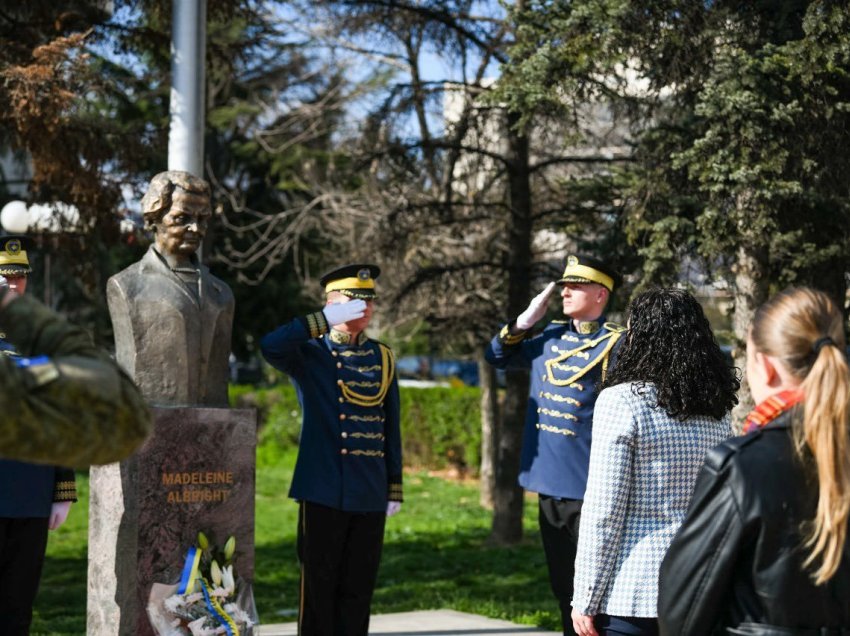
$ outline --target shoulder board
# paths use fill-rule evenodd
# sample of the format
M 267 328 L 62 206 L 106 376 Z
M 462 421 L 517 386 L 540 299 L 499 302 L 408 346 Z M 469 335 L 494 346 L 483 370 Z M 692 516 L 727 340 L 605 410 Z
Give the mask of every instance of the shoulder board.
M 752 443 L 762 435 L 762 431 L 758 430 L 745 435 L 737 436 L 731 438 L 723 442 L 709 451 L 706 456 L 705 461 L 705 465 L 716 471 L 720 471 L 730 459 L 748 445 Z
M 616 333 L 622 333 L 628 330 L 626 327 L 614 322 L 604 322 L 603 328 L 609 331 Z
M 374 339 L 370 339 L 370 341 L 375 343 L 379 348 L 381 350 L 386 350 L 389 356 L 394 359 L 394 354 L 390 346 L 380 341 Z

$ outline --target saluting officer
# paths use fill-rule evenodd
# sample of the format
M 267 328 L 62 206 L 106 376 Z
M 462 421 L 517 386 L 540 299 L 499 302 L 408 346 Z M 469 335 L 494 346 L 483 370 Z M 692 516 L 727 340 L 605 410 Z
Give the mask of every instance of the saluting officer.
M 67 517 L 71 503 L 77 501 L 74 471 L 68 468 L 0 459 L 0 613 L 4 626 L 3 633 L 13 636 L 28 634 L 32 616 L 32 609 L 39 583 L 46 548 L 48 529 L 53 530 L 61 526 Z M 9 289 L 21 295 L 25 293 L 29 274 L 31 270 L 27 254 L 28 238 L 21 236 L 0 237 L 0 273 L 6 280 Z M 0 334 L 0 353 L 17 360 L 21 359 L 13 345 L 5 340 L 5 334 Z
M 539 525 L 548 567 L 551 587 L 561 609 L 564 634 L 572 634 L 571 603 L 580 514 L 588 474 L 593 412 L 598 385 L 613 361 L 618 341 L 625 330 L 622 326 L 605 320 L 604 314 L 610 295 L 621 282 L 619 274 L 598 259 L 580 255 L 569 255 L 562 279 L 548 285 L 515 320 L 505 325 L 486 350 L 486 359 L 497 368 L 530 368 L 531 380 L 521 456 L 519 483 L 524 489 L 539 493 Z M 561 286 L 563 312 L 567 319 L 551 321 L 538 336 L 531 337 L 528 332 L 544 315 L 556 284 Z
M 299 634 L 310 636 L 367 636 L 370 608 L 381 553 L 386 517 L 399 511 L 402 499 L 402 469 L 399 395 L 393 355 L 387 346 L 366 336 L 365 331 L 372 317 L 379 267 L 368 264 L 355 264 L 337 268 L 320 278 L 326 294 L 325 309 L 288 322 L 261 339 L 262 353 L 269 363 L 292 377 L 303 412 L 299 451 L 289 497 L 300 502 L 298 544 L 302 580 L 299 619 Z

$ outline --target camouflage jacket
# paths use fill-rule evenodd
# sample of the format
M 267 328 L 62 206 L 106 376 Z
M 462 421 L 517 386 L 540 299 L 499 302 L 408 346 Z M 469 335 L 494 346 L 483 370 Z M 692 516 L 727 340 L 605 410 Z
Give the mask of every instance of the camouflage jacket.
M 0 455 L 7 458 L 76 467 L 113 462 L 129 455 L 146 437 L 151 429 L 151 418 L 145 402 L 133 382 L 105 352 L 95 346 L 88 334 L 29 296 L 22 296 L 12 301 L 0 314 L 0 329 L 23 357 L 15 359 L 0 355 L 0 410 L 4 414 L 0 430 Z

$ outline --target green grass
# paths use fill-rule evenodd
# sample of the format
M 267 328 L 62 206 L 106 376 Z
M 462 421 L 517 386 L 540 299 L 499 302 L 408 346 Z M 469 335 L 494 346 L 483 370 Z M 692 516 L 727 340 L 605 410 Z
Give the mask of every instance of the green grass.
M 514 548 L 495 548 L 487 545 L 491 514 L 479 506 L 476 484 L 449 481 L 421 473 L 405 474 L 405 502 L 399 514 L 388 520 L 383 557 L 373 604 L 373 614 L 428 609 L 447 608 L 559 630 L 559 613 L 548 586 L 546 568 L 536 524 L 536 503 L 528 498 L 525 517 L 526 540 Z M 299 572 L 295 548 L 297 505 L 286 497 L 294 461 L 293 451 L 276 458 L 274 465 L 261 465 L 257 471 L 255 596 L 262 624 L 295 621 Z M 86 556 L 88 480 L 82 475 L 77 477 L 81 501 L 73 506 L 67 524 L 51 534 L 32 630 L 33 635 L 81 635 L 85 633 L 86 593 Z

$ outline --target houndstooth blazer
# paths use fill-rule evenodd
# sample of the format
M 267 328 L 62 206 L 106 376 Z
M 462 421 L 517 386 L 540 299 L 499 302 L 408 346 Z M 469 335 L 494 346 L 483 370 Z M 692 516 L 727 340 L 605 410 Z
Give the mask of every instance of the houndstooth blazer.
M 650 383 L 638 392 L 634 383 L 626 383 L 601 391 L 595 406 L 589 474 L 582 512 L 575 569 L 573 607 L 588 615 L 603 613 L 616 616 L 657 617 L 657 589 L 660 564 L 686 513 L 698 472 L 708 450 L 731 436 L 730 419 L 717 420 L 708 416 L 700 416 L 681 421 L 669 417 L 665 410 L 656 406 L 655 389 Z

